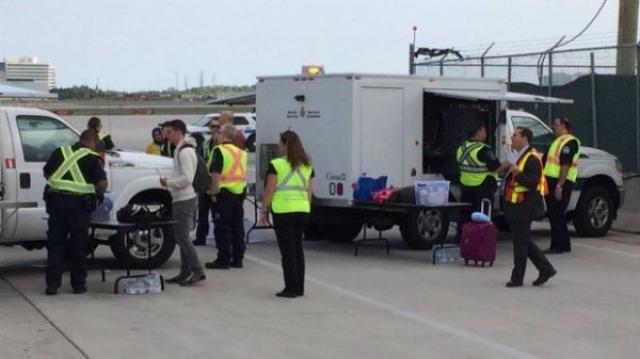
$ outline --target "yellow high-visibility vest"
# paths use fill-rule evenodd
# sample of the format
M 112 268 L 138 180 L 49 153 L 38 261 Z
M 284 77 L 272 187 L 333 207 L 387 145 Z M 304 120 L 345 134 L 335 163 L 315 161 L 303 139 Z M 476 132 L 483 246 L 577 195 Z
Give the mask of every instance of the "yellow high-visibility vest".
M 309 184 L 312 172 L 312 166 L 301 165 L 294 169 L 285 158 L 277 158 L 270 161 L 277 173 L 277 180 L 276 189 L 271 204 L 271 208 L 274 213 L 291 213 L 295 212 L 310 213 L 310 205 L 308 193 L 309 189 Z
M 221 189 L 225 188 L 232 193 L 237 194 L 243 193 L 247 185 L 246 175 L 247 161 L 247 152 L 230 143 L 215 146 L 220 149 L 223 159 L 223 166 L 219 181 L 219 188 Z
M 87 183 L 78 165 L 79 160 L 89 155 L 93 155 L 98 156 L 98 154 L 87 148 L 82 147 L 75 151 L 70 147 L 64 146 L 60 148 L 64 160 L 54 172 L 47 180 L 47 184 L 53 189 L 59 191 L 67 192 L 80 195 L 87 194 L 95 194 L 95 184 Z M 71 174 L 72 180 L 63 179 L 63 178 L 67 173 Z
M 460 181 L 464 186 L 473 187 L 480 186 L 488 176 L 492 176 L 497 179 L 497 173 L 489 171 L 485 163 L 478 159 L 478 153 L 484 148 L 489 146 L 481 142 L 473 141 L 466 141 L 457 149 L 457 153 L 456 157 L 460 171 Z
M 575 183 L 578 175 L 578 170 L 577 165 L 579 154 L 580 141 L 574 136 L 570 134 L 566 134 L 556 138 L 548 150 L 546 162 L 544 169 L 544 175 L 551 178 L 559 178 L 561 170 L 560 157 L 562 148 L 571 140 L 575 140 L 578 145 L 578 151 L 574 154 L 567 176 L 567 180 Z
M 524 199 L 524 193 L 529 191 L 530 189 L 517 183 L 514 175 L 512 175 L 511 179 L 507 185 L 505 195 L 505 200 L 510 203 L 521 203 Z M 528 159 L 532 156 L 540 163 L 542 169 L 542 160 L 540 154 L 533 149 L 532 149 L 519 159 L 517 163 L 520 172 L 523 172 Z M 541 173 L 539 181 L 536 190 L 544 197 L 548 192 L 548 188 L 546 179 L 543 173 Z

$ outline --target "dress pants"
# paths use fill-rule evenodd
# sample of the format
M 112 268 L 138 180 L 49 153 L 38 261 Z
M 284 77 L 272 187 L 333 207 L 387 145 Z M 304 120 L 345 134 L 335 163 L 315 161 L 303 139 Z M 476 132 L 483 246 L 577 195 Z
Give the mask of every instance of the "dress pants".
M 243 209 L 244 195 L 237 195 L 226 191 L 222 191 L 216 196 L 217 200 L 215 205 L 214 226 L 214 232 L 216 244 L 218 251 L 217 260 L 225 264 L 229 264 L 232 260 L 240 263 L 243 259 L 246 248 L 244 226 L 244 211 Z
M 530 234 L 531 220 L 522 221 L 518 220 L 507 220 L 511 231 L 514 253 L 514 268 L 511 277 L 511 281 L 515 283 L 522 283 L 524 278 L 528 258 L 530 259 L 539 272 L 544 274 L 551 273 L 554 269 L 546 257 L 538 247 L 531 239 Z
M 85 287 L 87 273 L 85 264 L 88 248 L 88 235 L 90 216 L 90 211 L 87 207 L 87 200 L 83 196 L 77 195 L 54 193 L 48 193 L 46 203 L 46 208 L 48 215 L 47 247 L 48 251 L 47 260 L 46 283 L 49 288 L 59 288 L 61 284 L 61 279 L 64 268 L 65 256 L 69 254 L 71 284 L 74 289 Z
M 571 194 L 575 183 L 569 181 L 565 181 L 562 191 L 562 197 L 559 202 L 555 197 L 555 191 L 558 183 L 558 179 L 547 177 L 549 192 L 545 198 L 551 229 L 551 241 L 550 248 L 560 251 L 571 251 L 571 243 L 565 213 L 568 206 Z
M 282 264 L 285 286 L 284 291 L 300 295 L 304 294 L 305 263 L 302 243 L 302 239 L 308 218 L 308 213 L 297 213 L 273 214 L 273 220 L 278 244 L 282 259 Z
M 173 202 L 173 219 L 178 222 L 174 228 L 175 234 L 175 239 L 180 251 L 181 264 L 180 275 L 203 274 L 204 270 L 198 258 L 197 252 L 190 238 L 190 229 L 192 228 L 196 204 L 196 197 L 188 200 Z

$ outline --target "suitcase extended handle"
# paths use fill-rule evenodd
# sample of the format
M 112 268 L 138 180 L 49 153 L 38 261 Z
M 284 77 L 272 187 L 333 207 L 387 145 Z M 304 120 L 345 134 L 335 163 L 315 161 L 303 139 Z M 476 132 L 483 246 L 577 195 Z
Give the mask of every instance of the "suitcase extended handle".
M 492 209 L 492 203 L 490 199 L 484 198 L 483 200 L 482 198 L 480 212 L 486 215 L 491 219 Z

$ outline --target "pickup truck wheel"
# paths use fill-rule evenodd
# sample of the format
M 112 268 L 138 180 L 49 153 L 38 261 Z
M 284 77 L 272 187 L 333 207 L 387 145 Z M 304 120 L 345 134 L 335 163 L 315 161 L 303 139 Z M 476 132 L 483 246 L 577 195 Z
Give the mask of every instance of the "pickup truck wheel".
M 611 227 L 613 219 L 613 213 L 614 207 L 612 198 L 610 194 L 604 187 L 589 187 L 583 191 L 576 207 L 573 223 L 579 236 L 588 237 L 600 237 L 605 235 Z
M 175 247 L 174 229 L 170 228 L 155 229 L 148 232 L 134 231 L 129 234 L 130 238 L 129 249 L 125 248 L 125 240 L 124 236 L 112 235 L 109 241 L 112 252 L 118 261 L 124 266 L 128 262 L 130 267 L 134 269 L 144 269 L 148 267 L 150 262 L 151 268 L 156 268 L 164 264 L 171 256 Z M 150 260 L 148 259 L 147 248 L 149 243 L 147 237 L 150 234 L 151 251 L 150 249 Z
M 433 210 L 421 210 L 411 211 L 400 224 L 400 229 L 403 239 L 411 249 L 431 249 L 434 243 L 444 240 L 448 234 L 449 226 L 449 218 L 443 211 Z

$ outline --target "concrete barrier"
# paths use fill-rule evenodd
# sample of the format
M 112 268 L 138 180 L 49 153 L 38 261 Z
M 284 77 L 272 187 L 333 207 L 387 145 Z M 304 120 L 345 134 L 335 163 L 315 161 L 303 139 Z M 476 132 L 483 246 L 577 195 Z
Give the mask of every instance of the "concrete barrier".
M 638 177 L 633 177 L 626 179 L 624 183 L 625 195 L 624 203 L 621 209 L 618 213 L 618 218 L 613 224 L 613 229 L 627 232 L 638 233 L 640 234 L 640 176 Z

